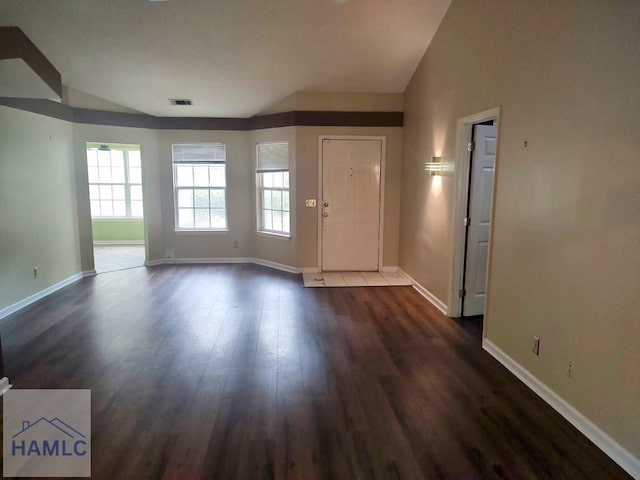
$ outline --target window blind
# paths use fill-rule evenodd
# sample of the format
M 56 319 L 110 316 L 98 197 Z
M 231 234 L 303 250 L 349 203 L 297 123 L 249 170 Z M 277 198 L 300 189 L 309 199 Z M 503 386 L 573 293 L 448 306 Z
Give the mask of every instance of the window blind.
M 224 164 L 226 159 L 226 149 L 224 144 L 173 144 L 173 163 L 196 163 L 219 164 Z
M 257 172 L 259 173 L 268 172 L 289 171 L 289 146 L 287 142 L 283 142 L 281 143 L 262 143 L 256 145 L 257 167 Z

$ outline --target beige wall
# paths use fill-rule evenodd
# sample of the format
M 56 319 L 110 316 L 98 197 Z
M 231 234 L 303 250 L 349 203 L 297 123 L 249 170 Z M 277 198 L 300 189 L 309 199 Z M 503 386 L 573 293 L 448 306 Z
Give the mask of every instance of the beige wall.
M 71 218 L 74 222 L 66 231 L 73 231 L 73 241 L 65 241 L 72 257 L 79 261 L 78 265 L 61 255 L 56 269 L 49 266 L 41 267 L 41 275 L 37 282 L 22 280 L 13 283 L 13 277 L 24 278 L 24 262 L 30 265 L 26 273 L 31 279 L 35 252 L 46 254 L 47 249 L 36 248 L 19 240 L 21 234 L 28 235 L 34 227 L 27 224 L 17 226 L 18 219 L 5 201 L 2 206 L 8 227 L 2 229 L 2 251 L 16 251 L 15 259 L 3 258 L 1 263 L 7 284 L 14 283 L 15 291 L 4 289 L 7 306 L 50 285 L 49 278 L 60 280 L 58 273 L 62 271 L 93 271 L 93 237 L 89 203 L 86 157 L 86 142 L 140 144 L 142 154 L 145 219 L 146 259 L 151 262 L 166 259 L 256 258 L 296 268 L 317 268 L 318 251 L 317 232 L 318 209 L 304 207 L 305 198 L 318 198 L 318 135 L 386 136 L 386 176 L 383 266 L 398 265 L 400 185 L 402 146 L 402 128 L 354 127 L 289 127 L 251 131 L 212 131 L 158 130 L 69 123 L 2 107 L 3 123 L 21 125 L 20 134 L 11 137 L 15 149 L 26 152 L 48 151 L 39 139 L 49 130 L 58 152 L 57 162 L 63 162 L 63 149 L 67 147 L 72 175 L 68 179 L 71 183 L 65 191 L 73 202 L 56 225 L 68 226 L 64 220 Z M 227 196 L 229 232 L 175 232 L 171 143 L 223 142 L 227 147 Z M 290 145 L 292 217 L 290 240 L 256 233 L 255 143 L 266 141 L 288 141 Z M 304 104 L 318 110 L 400 110 L 402 95 L 340 94 L 314 94 L 300 96 Z M 10 183 L 3 171 L 11 172 L 3 165 L 2 181 L 11 186 L 1 193 L 8 196 L 18 188 L 26 188 L 23 180 Z M 39 169 L 41 179 L 46 177 L 46 170 Z M 64 170 L 56 169 L 55 174 L 59 177 Z M 9 162 L 9 156 L 2 156 L 3 162 Z
M 78 235 L 75 206 L 72 141 L 72 127 L 70 123 L 0 106 L 0 215 L 0 309 L 7 307 L 31 295 L 47 288 L 80 272 L 80 261 L 78 253 Z M 33 278 L 33 267 L 38 267 L 38 278 Z
M 400 193 L 400 172 L 402 148 L 402 128 L 346 127 L 290 127 L 244 132 L 222 131 L 152 130 L 132 128 L 85 125 L 74 125 L 74 133 L 82 264 L 85 271 L 93 269 L 91 224 L 88 193 L 85 148 L 86 142 L 123 143 L 141 144 L 143 163 L 147 257 L 150 261 L 163 259 L 256 258 L 293 267 L 317 267 L 317 209 L 304 208 L 304 198 L 318 198 L 318 136 L 327 134 L 342 135 L 383 135 L 387 140 L 384 242 L 384 266 L 395 266 L 398 262 L 399 211 Z M 229 232 L 175 232 L 171 147 L 172 143 L 223 142 L 227 147 L 227 197 Z M 264 141 L 286 141 L 290 143 L 292 198 L 292 234 L 290 240 L 256 233 L 255 188 L 255 143 Z M 300 157 L 303 162 L 299 173 Z
M 297 221 L 298 203 L 296 199 L 296 127 L 279 128 L 252 131 L 251 138 L 252 167 L 251 175 L 255 185 L 255 178 L 254 174 L 256 162 L 255 145 L 262 142 L 276 142 L 285 141 L 289 143 L 290 168 L 290 203 L 291 213 L 290 238 L 281 237 L 257 233 L 255 232 L 257 228 L 255 186 L 252 186 L 253 195 L 252 199 L 253 213 L 252 221 L 253 233 L 253 242 L 252 255 L 257 258 L 290 266 L 296 266 L 297 243 L 300 236 L 297 230 Z
M 383 266 L 398 266 L 400 189 L 402 150 L 402 128 L 382 127 L 296 127 L 296 186 L 297 230 L 298 235 L 297 248 L 297 266 L 303 268 L 318 267 L 318 208 L 305 208 L 305 199 L 317 199 L 319 204 L 321 199 L 318 190 L 318 140 L 321 135 L 386 136 L 386 161 L 383 238 Z
M 146 260 L 161 260 L 164 255 L 162 228 L 163 223 L 162 212 L 160 208 L 162 188 L 160 181 L 160 164 L 158 148 L 158 133 L 154 130 L 135 128 L 74 124 L 73 128 L 76 181 L 78 222 L 80 235 L 80 252 L 83 271 L 90 271 L 94 269 L 93 258 L 93 241 L 89 197 L 86 155 L 86 142 L 139 144 L 141 148 L 145 231 L 146 245 Z
M 571 404 L 634 455 L 640 458 L 640 350 L 636 344 L 640 334 L 640 145 L 640 88 L 640 60 L 636 46 L 640 44 L 640 4 L 634 0 L 533 2 L 525 0 L 455 0 L 405 92 L 405 114 L 400 266 L 446 303 L 452 253 L 451 219 L 453 178 L 443 176 L 439 190 L 422 170 L 424 161 L 440 149 L 447 160 L 454 160 L 456 119 L 497 106 L 502 106 L 489 297 L 485 336 Z M 534 356 L 530 349 L 533 334 L 541 337 L 540 356 Z M 573 360 L 573 377 L 566 376 L 568 360 Z
M 318 136 L 326 134 L 343 135 L 382 135 L 387 137 L 387 147 L 384 246 L 384 266 L 397 266 L 398 256 L 400 171 L 402 146 L 402 128 L 298 127 L 289 127 L 249 132 L 217 132 L 159 131 L 160 171 L 165 256 L 177 258 L 208 258 L 253 257 L 294 267 L 307 268 L 317 267 L 317 209 L 304 208 L 304 199 L 318 197 Z M 229 233 L 174 232 L 174 224 L 171 159 L 170 154 L 172 142 L 224 142 L 227 146 Z M 275 238 L 256 233 L 255 193 L 255 144 L 260 141 L 288 141 L 290 145 L 292 184 L 292 239 Z M 238 247 L 234 247 L 234 241 L 238 241 Z
M 214 258 L 247 257 L 251 256 L 253 205 L 253 186 L 254 182 L 252 173 L 253 155 L 250 145 L 248 132 L 224 131 L 203 131 L 163 130 L 158 133 L 159 138 L 160 184 L 163 227 L 164 257 L 183 259 L 192 258 Z M 208 143 L 224 143 L 226 147 L 227 173 L 227 210 L 228 232 L 175 232 L 173 184 L 172 143 Z

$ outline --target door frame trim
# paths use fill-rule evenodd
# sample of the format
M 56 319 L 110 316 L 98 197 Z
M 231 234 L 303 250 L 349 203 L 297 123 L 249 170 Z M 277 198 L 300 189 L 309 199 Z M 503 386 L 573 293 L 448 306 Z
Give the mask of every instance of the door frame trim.
M 493 235 L 495 211 L 495 201 L 499 160 L 501 121 L 500 122 L 501 107 L 497 107 L 457 119 L 456 138 L 456 148 L 454 182 L 454 199 L 451 237 L 453 248 L 449 296 L 447 304 L 449 317 L 460 317 L 462 313 L 462 300 L 458 293 L 463 287 L 466 244 L 466 229 L 463 224 L 467 210 L 469 197 L 471 154 L 468 150 L 467 145 L 472 139 L 473 125 L 491 120 L 497 121 L 497 139 L 492 196 L 491 219 L 487 265 L 487 278 L 485 302 L 485 318 L 483 323 L 485 332 L 488 323 L 487 316 L 491 277 L 490 272 L 493 254 Z
M 86 196 L 80 194 L 85 198 L 76 198 L 77 204 L 81 202 L 88 208 L 88 224 L 91 235 L 90 239 L 87 239 L 86 245 L 90 245 L 90 251 L 91 267 L 82 271 L 85 272 L 93 272 L 95 276 L 95 246 L 101 242 L 93 240 L 93 218 L 90 211 L 89 182 L 88 173 L 87 145 L 92 144 L 122 145 L 139 147 L 141 167 L 141 183 L 143 198 L 143 225 L 144 239 L 136 245 L 144 244 L 145 256 L 143 265 L 150 261 L 149 246 L 149 231 L 148 212 L 149 206 L 152 202 L 147 200 L 148 193 L 147 192 L 146 170 L 145 149 L 140 141 L 129 142 L 125 141 L 90 141 L 83 138 L 79 145 L 83 149 L 83 153 L 81 157 L 82 167 L 87 175 L 82 178 L 78 178 L 78 173 L 75 174 L 79 181 L 82 182 L 83 191 L 86 192 Z M 119 221 L 137 221 L 140 217 L 124 217 L 115 219 Z M 82 263 L 82 249 L 84 244 L 82 237 L 80 240 L 81 261 Z M 79 224 L 83 222 L 79 219 L 85 215 L 78 214 Z M 106 216 L 103 220 L 113 220 Z M 113 244 L 113 242 L 107 242 L 107 244 Z M 106 134 L 105 137 L 110 138 Z M 76 192 L 78 189 L 76 184 Z
M 323 170 L 323 140 L 377 140 L 381 141 L 381 155 L 379 195 L 379 219 L 378 242 L 378 272 L 383 267 L 383 242 L 384 220 L 385 181 L 386 171 L 386 136 L 333 135 L 318 135 L 318 176 L 317 207 L 318 257 L 317 256 L 318 272 L 322 272 L 322 258 L 323 236 L 322 220 Z

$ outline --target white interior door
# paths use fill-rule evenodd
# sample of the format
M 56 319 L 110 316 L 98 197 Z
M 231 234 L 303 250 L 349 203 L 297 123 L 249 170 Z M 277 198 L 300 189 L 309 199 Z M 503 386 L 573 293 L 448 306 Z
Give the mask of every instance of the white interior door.
M 497 137 L 497 125 L 474 125 L 475 148 L 473 152 L 469 199 L 469 223 L 467 235 L 467 247 L 466 252 L 463 312 L 463 316 L 483 315 L 484 311 L 489 241 L 495 160 Z
M 322 271 L 378 271 L 378 266 L 380 216 L 380 177 L 382 153 L 382 140 L 323 139 L 322 144 L 322 197 L 320 207 L 322 218 Z

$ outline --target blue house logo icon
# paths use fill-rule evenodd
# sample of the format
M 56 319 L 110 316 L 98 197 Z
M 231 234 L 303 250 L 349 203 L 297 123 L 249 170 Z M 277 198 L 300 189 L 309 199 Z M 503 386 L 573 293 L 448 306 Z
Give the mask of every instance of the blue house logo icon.
M 22 457 L 82 457 L 87 455 L 87 440 L 84 434 L 59 418 L 50 419 L 42 417 L 33 422 L 22 420 L 22 429 L 11 437 L 11 455 Z

